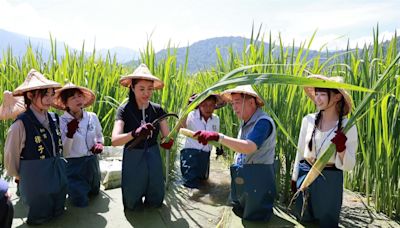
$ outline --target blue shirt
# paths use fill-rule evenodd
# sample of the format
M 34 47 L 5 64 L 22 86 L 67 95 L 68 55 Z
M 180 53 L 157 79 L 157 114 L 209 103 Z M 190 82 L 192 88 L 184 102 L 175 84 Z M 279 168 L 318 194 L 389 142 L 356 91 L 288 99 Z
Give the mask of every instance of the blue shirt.
M 260 119 L 255 125 L 253 129 L 248 135 L 246 139 L 251 141 L 255 143 L 257 145 L 257 149 L 259 149 L 262 145 L 265 140 L 269 137 L 272 132 L 272 125 L 270 121 L 266 119 Z M 237 164 L 243 164 L 246 156 L 246 154 L 240 154 L 237 161 Z
M 260 119 L 255 125 L 252 131 L 248 134 L 247 139 L 253 142 L 257 145 L 257 149 L 260 148 L 260 147 L 263 143 L 270 135 L 272 131 L 272 125 L 269 120 L 265 119 Z

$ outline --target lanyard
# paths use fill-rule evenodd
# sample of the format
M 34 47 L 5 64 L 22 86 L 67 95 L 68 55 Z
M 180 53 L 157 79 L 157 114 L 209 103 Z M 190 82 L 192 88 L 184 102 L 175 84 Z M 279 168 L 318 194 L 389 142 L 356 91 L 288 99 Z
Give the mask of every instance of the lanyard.
M 317 150 L 316 146 L 317 147 L 315 138 L 315 134 L 314 137 L 314 145 L 316 153 L 316 158 L 317 158 L 327 138 L 329 138 L 329 137 L 336 128 L 336 126 L 332 128 L 329 133 L 324 139 L 321 144 L 318 150 Z

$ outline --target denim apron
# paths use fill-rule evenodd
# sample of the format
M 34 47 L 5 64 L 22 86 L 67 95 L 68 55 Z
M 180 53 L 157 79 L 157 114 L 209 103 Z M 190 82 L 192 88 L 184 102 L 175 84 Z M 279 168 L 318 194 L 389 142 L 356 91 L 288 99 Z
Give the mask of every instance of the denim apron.
M 204 180 L 208 179 L 209 174 L 210 160 L 210 152 L 208 152 L 196 149 L 182 149 L 180 155 L 180 167 L 184 183 L 184 186 L 191 188 L 198 188 L 200 184 L 200 180 Z
M 72 204 L 78 207 L 85 207 L 88 205 L 89 197 L 88 199 L 89 194 L 96 195 L 99 193 L 100 187 L 100 170 L 97 155 L 89 155 L 91 156 L 86 156 L 74 158 L 68 158 L 67 169 L 66 171 L 68 179 L 68 194 Z
M 122 166 L 122 179 L 121 183 L 124 208 L 131 210 L 137 210 L 144 206 L 159 207 L 162 205 L 165 193 L 164 186 L 164 180 L 161 157 L 158 144 L 141 149 L 133 148 L 128 149 L 124 147 Z M 144 202 L 142 199 L 144 196 Z

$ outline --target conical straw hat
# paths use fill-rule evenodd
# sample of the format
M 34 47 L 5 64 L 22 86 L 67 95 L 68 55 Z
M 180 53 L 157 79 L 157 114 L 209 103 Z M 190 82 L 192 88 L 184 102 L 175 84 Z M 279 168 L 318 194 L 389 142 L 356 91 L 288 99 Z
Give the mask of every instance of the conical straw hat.
M 351 97 L 347 91 L 343 89 L 337 89 L 342 95 L 344 99 L 345 103 L 343 115 L 347 115 L 352 109 L 352 101 Z M 333 77 L 329 77 L 322 75 L 311 75 L 307 77 L 310 78 L 314 78 L 328 81 L 337 82 L 344 82 L 344 81 L 343 77 L 337 76 Z M 313 87 L 304 87 L 304 90 L 308 97 L 314 102 L 315 100 L 315 88 Z
M 241 86 L 234 87 L 236 88 L 226 90 L 221 93 L 222 98 L 227 102 L 231 102 L 232 100 L 232 94 L 238 93 L 239 94 L 244 94 L 252 96 L 256 98 L 256 103 L 258 107 L 260 107 L 264 105 L 264 103 L 260 96 L 255 92 L 251 85 L 241 85 Z
M 153 75 L 145 64 L 141 64 L 138 68 L 136 68 L 134 72 L 132 74 L 126 75 L 121 77 L 120 82 L 121 85 L 126 87 L 130 87 L 131 85 L 132 79 L 140 79 L 153 81 L 154 89 L 162 89 L 164 86 L 164 84 L 160 79 Z
M 56 90 L 55 98 L 53 103 L 53 107 L 58 108 L 56 109 L 66 110 L 66 104 L 63 103 L 61 97 L 61 95 L 63 92 L 64 91 L 72 89 L 77 89 L 81 91 L 84 97 L 84 106 L 85 108 L 93 104 L 95 100 L 95 95 L 90 89 L 83 87 L 74 85 L 73 83 L 68 83 L 61 88 Z
M 46 79 L 44 75 L 34 69 L 31 69 L 23 83 L 13 91 L 13 96 L 21 96 L 26 92 L 39 89 L 43 89 L 54 88 L 54 89 L 61 88 L 60 84 L 51 80 Z
M 0 107 L 0 120 L 15 119 L 18 115 L 26 110 L 24 102 L 24 98 L 21 96 L 13 96 L 11 91 L 5 91 L 3 95 L 3 103 Z

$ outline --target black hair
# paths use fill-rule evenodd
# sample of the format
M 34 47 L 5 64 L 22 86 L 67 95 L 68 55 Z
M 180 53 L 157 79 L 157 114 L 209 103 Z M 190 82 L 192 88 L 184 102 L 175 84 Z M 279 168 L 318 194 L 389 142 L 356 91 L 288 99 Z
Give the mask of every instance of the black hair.
M 322 110 L 320 110 L 317 114 L 315 119 L 314 126 L 310 140 L 308 144 L 308 147 L 311 152 L 312 150 L 312 141 L 314 137 L 316 128 L 317 128 L 322 117 Z M 338 130 L 341 130 L 342 128 L 342 122 L 343 118 L 345 101 L 343 95 L 341 99 L 338 103 L 339 105 L 339 115 L 338 126 Z M 315 92 L 327 92 L 328 96 L 328 103 L 330 102 L 331 94 L 330 92 L 332 92 L 336 94 L 340 93 L 339 90 L 335 89 L 323 88 L 315 88 Z
M 47 93 L 47 90 L 49 89 L 36 89 L 38 90 L 34 90 L 23 93 L 24 100 L 25 104 L 27 107 L 28 109 L 32 103 L 32 102 L 31 98 L 30 100 L 27 94 L 29 92 L 31 92 L 33 96 L 32 98 L 36 98 L 34 97 L 38 96 L 42 99 Z
M 75 93 L 78 93 L 83 94 L 81 90 L 76 88 L 72 88 L 74 89 L 67 89 L 61 92 L 60 97 L 63 104 L 66 104 L 68 99 L 69 98 L 75 95 Z
M 215 95 L 211 95 L 207 97 L 204 101 L 209 100 L 214 100 L 212 101 L 217 102 L 217 97 Z

